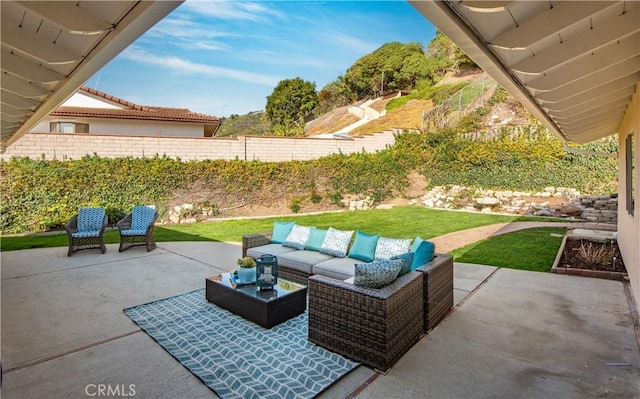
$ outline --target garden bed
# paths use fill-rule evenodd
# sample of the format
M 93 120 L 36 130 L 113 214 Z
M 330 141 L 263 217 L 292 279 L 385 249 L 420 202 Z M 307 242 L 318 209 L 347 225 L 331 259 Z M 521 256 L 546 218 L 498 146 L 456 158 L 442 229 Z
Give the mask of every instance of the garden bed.
M 564 238 L 552 268 L 553 273 L 617 280 L 622 280 L 626 278 L 627 274 L 623 259 L 618 246 L 615 232 L 576 229 L 569 231 Z

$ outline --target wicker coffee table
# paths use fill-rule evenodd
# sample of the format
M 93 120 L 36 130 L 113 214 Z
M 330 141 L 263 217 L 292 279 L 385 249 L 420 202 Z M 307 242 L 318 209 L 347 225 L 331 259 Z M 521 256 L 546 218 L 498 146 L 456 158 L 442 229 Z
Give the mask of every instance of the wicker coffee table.
M 278 284 L 271 290 L 259 290 L 255 284 L 240 286 L 235 286 L 230 279 L 230 273 L 224 273 L 206 279 L 206 299 L 210 302 L 258 324 L 266 328 L 270 328 L 291 318 L 301 314 L 306 310 L 306 303 L 307 287 L 302 285 L 284 280 L 278 278 Z

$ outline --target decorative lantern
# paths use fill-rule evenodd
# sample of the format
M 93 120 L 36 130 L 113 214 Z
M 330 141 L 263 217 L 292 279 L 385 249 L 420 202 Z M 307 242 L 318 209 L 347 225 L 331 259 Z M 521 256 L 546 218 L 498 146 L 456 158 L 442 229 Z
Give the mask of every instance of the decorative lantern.
M 277 257 L 269 254 L 265 254 L 256 259 L 256 283 L 260 290 L 267 289 L 272 289 L 277 284 L 278 274 Z

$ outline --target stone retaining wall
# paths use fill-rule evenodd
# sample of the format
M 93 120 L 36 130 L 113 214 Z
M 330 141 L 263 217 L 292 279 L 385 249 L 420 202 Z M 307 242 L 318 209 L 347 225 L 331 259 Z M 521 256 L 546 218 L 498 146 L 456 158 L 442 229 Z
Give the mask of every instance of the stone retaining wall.
M 469 211 L 488 213 L 496 212 L 528 215 L 564 217 L 600 223 L 617 223 L 617 195 L 604 195 L 600 196 L 582 195 L 577 189 L 560 187 L 548 187 L 539 192 L 500 191 L 476 189 L 459 186 L 446 187 L 442 186 L 436 186 L 422 196 L 421 201 L 412 201 L 416 203 L 422 203 L 425 207 L 447 209 L 463 209 Z

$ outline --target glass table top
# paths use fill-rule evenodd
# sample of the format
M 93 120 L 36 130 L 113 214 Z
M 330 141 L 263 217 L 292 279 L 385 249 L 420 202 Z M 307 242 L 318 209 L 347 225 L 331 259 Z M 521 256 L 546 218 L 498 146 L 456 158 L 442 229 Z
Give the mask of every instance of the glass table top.
M 307 288 L 306 286 L 282 279 L 278 277 L 278 283 L 271 289 L 266 289 L 260 290 L 258 286 L 254 283 L 248 284 L 236 284 L 231 277 L 231 273 L 223 273 L 219 275 L 211 277 L 210 279 L 229 288 L 233 289 L 249 296 L 253 296 L 259 299 L 267 301 L 273 300 L 279 297 L 282 297 Z

